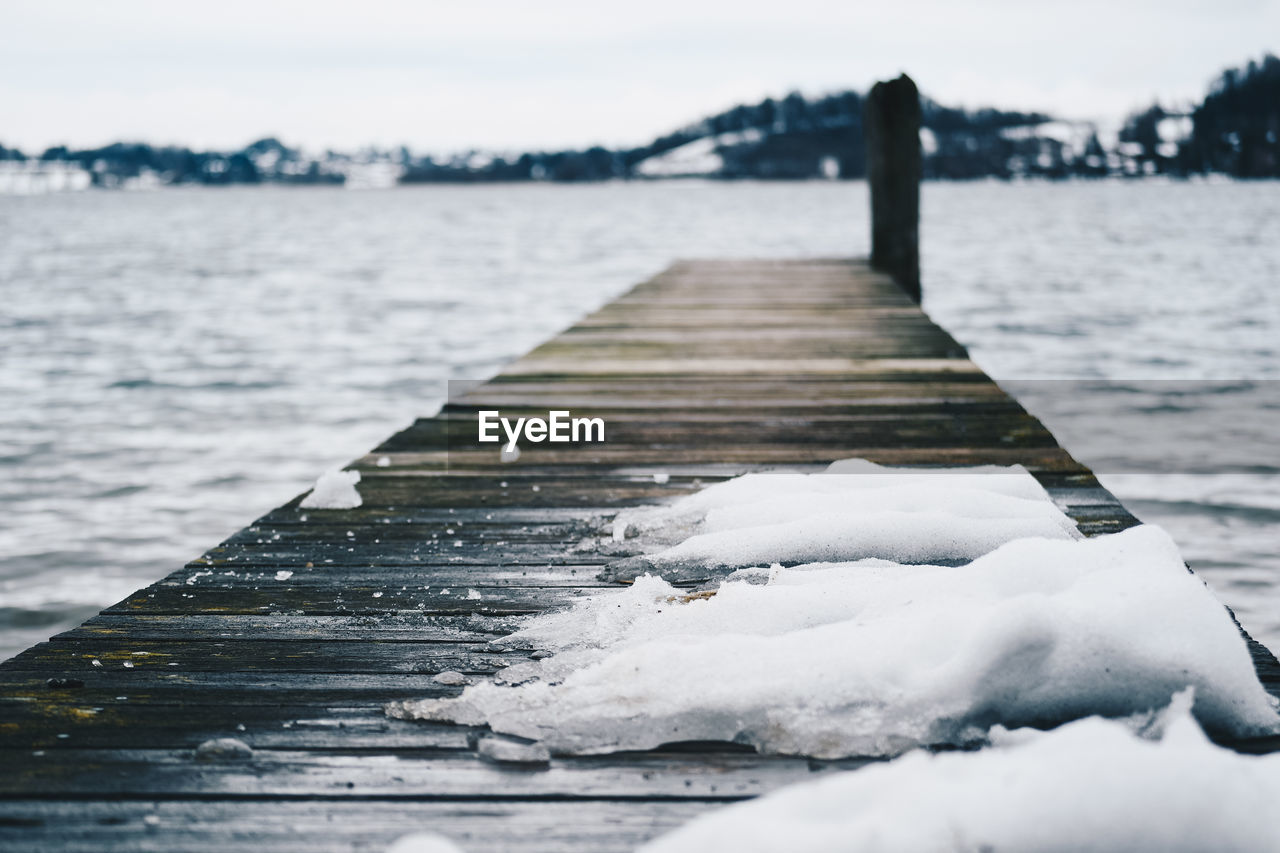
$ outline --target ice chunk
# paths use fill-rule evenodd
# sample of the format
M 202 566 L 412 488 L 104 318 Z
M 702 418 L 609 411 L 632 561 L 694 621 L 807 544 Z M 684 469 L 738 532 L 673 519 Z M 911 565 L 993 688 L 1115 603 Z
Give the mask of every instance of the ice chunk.
M 469 684 L 469 679 L 463 674 L 457 671 L 451 670 L 447 670 L 439 673 L 433 677 L 433 681 L 439 684 L 453 686 Z
M 550 760 L 550 753 L 544 745 L 536 743 L 524 743 L 493 736 L 485 736 L 477 743 L 477 754 L 482 758 L 497 763 L 531 765 L 547 764 Z
M 602 579 L 627 580 L 649 571 L 674 580 L 701 580 L 733 569 L 775 562 L 795 564 L 877 558 L 909 563 L 970 561 L 1006 543 L 1023 538 L 1070 539 L 1078 535 L 1053 518 L 993 518 L 965 516 L 961 503 L 948 512 L 912 512 L 828 513 L 775 524 L 736 528 L 697 535 L 661 552 L 618 560 L 601 572 Z
M 619 517 L 641 530 L 662 527 L 678 527 L 680 523 L 696 522 L 712 510 L 761 502 L 784 505 L 791 497 L 873 491 L 896 487 L 916 487 L 918 491 L 974 490 L 1032 501 L 1049 502 L 1049 495 L 1022 465 L 933 468 L 910 468 L 882 466 L 863 459 L 846 459 L 832 463 L 820 474 L 806 474 L 783 470 L 746 474 L 708 487 L 664 507 L 647 507 L 624 513 Z
M 1195 716 L 1210 729 L 1232 736 L 1279 732 L 1273 702 L 1257 680 L 1247 647 L 1225 609 L 1184 565 L 1175 545 L 1160 528 L 1145 526 L 1089 540 L 1021 539 L 963 566 L 898 565 L 875 561 L 774 570 L 769 583 L 724 582 L 715 595 L 688 595 L 650 577 L 629 591 L 592 596 L 569 611 L 534 619 L 516 637 L 560 653 L 502 674 L 514 687 L 487 682 L 470 687 L 457 699 L 404 703 L 391 710 L 396 715 L 479 725 L 542 742 L 554 751 L 582 754 L 648 748 L 683 740 L 738 741 L 768 752 L 829 757 L 896 754 L 920 744 L 975 743 L 994 725 L 1052 724 L 1092 714 L 1120 716 L 1163 705 L 1174 691 L 1196 687 Z
M 615 542 L 637 534 L 642 548 L 680 542 L 671 548 L 611 563 L 600 576 L 612 580 L 630 580 L 647 571 L 675 580 L 703 580 L 731 569 L 777 561 L 790 564 L 878 557 L 903 562 L 955 562 L 973 559 L 1015 538 L 1078 538 L 1077 526 L 1052 503 L 1043 488 L 1023 468 L 891 469 L 861 460 L 843 460 L 821 474 L 771 473 L 745 475 L 710 487 L 667 506 L 622 512 L 612 523 Z
M 351 470 L 325 472 L 317 481 L 312 491 L 300 502 L 300 507 L 311 509 L 350 509 L 362 506 L 362 499 L 355 486 L 361 479 L 359 471 Z
M 385 853 L 463 853 L 463 850 L 446 837 L 433 832 L 415 832 L 398 838 L 386 849 Z
M 703 527 L 706 532 L 718 532 L 840 514 L 857 514 L 868 516 L 886 512 L 948 514 L 958 518 L 990 520 L 1027 520 L 1048 522 L 1070 535 L 1077 535 L 1076 524 L 1048 500 L 1018 498 L 982 489 L 961 486 L 944 488 L 912 483 L 883 486 L 876 489 L 846 490 L 834 493 L 824 492 L 797 493 L 745 503 L 730 504 L 711 508 L 704 517 Z
M 1137 737 L 1121 724 L 1096 718 L 1083 719 L 1050 732 L 1027 732 L 1017 745 L 973 753 L 911 754 L 894 761 L 787 787 L 765 797 L 712 812 L 641 848 L 642 853 L 700 853 L 707 850 L 812 853 L 840 850 L 879 851 L 1161 851 L 1195 853 L 1206 850 L 1275 851 L 1280 834 L 1280 755 L 1261 757 L 1243 756 L 1211 744 L 1184 710 L 1173 718 L 1158 743 Z
M 204 741 L 195 749 L 195 756 L 197 760 L 206 761 L 232 761 L 249 760 L 253 758 L 253 749 L 243 741 L 236 738 L 217 738 Z
M 992 465 L 926 467 L 922 466 L 886 466 L 862 458 L 854 457 L 833 461 L 822 471 L 820 475 L 847 475 L 888 477 L 892 483 L 927 482 L 941 487 L 949 483 L 979 487 L 1009 495 L 1027 498 L 1047 498 L 1047 493 L 1023 465 L 1015 464 L 1006 466 Z M 949 480 L 937 480 L 944 476 Z

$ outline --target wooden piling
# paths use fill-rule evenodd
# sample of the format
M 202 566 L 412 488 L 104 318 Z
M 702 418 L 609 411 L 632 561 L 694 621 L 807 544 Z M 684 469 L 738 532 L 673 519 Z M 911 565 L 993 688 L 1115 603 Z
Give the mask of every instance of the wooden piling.
M 871 263 L 873 268 L 886 272 L 917 303 L 921 301 L 918 239 L 919 227 L 919 185 L 922 172 L 922 156 L 920 146 L 921 111 L 917 86 L 904 74 L 892 81 L 875 83 L 864 104 L 864 129 L 871 211 L 872 246 Z

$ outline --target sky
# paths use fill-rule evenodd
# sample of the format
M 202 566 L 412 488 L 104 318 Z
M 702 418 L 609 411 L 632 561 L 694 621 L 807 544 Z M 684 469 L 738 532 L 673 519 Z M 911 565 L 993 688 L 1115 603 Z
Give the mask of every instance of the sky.
M 906 70 L 931 97 L 946 104 L 1044 110 L 1066 117 L 1113 121 L 1153 100 L 1184 102 L 1200 97 L 1219 70 L 1280 49 L 1280 0 L 1110 0 L 968 0 L 700 2 L 696 0 L 453 2 L 222 0 L 214 4 L 170 0 L 7 0 L 0 8 L 0 144 L 35 152 L 55 143 L 86 147 L 124 139 L 228 150 L 269 134 L 310 149 L 406 146 L 425 153 L 480 149 L 508 151 L 639 144 L 723 108 L 797 90 L 812 94 L 866 86 Z

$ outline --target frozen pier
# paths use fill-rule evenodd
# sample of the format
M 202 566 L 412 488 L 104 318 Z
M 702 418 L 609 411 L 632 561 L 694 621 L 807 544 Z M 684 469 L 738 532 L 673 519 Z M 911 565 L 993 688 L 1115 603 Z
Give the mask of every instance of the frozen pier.
M 1 846 L 7 850 L 378 850 L 410 830 L 436 830 L 469 850 L 622 851 L 709 808 L 859 762 L 761 756 L 732 744 L 686 743 L 647 752 L 510 764 L 477 754 L 477 728 L 389 719 L 383 708 L 391 701 L 458 694 L 460 677 L 478 681 L 529 654 L 491 646 L 521 615 L 543 612 L 609 586 L 596 575 L 611 559 L 608 522 L 622 508 L 663 501 L 742 472 L 783 465 L 814 471 L 836 459 L 856 456 L 893 465 L 1023 464 L 1087 535 L 1119 531 L 1136 521 L 1046 430 L 967 358 L 964 350 L 888 277 L 857 260 L 682 262 L 648 280 L 354 462 L 362 505 L 353 509 L 302 509 L 294 499 L 175 572 L 71 630 L 16 657 L 0 668 Z M 475 443 L 477 412 L 543 416 L 551 408 L 605 419 L 605 443 L 526 444 L 517 462 L 501 461 L 497 446 Z M 1272 655 L 1250 640 L 1259 676 L 1271 692 L 1280 695 L 1280 672 Z M 1280 746 L 1262 739 L 1233 747 L 1260 752 Z M 228 737 L 251 747 L 205 745 Z

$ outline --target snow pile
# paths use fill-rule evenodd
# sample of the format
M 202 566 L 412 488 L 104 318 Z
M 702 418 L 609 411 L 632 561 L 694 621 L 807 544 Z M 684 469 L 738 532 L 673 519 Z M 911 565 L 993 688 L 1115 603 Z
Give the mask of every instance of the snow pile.
M 776 562 L 794 564 L 875 557 L 908 563 L 968 561 L 1018 538 L 1077 539 L 1076 525 L 1056 507 L 1033 477 L 1022 466 L 924 470 L 883 467 L 863 460 L 843 460 L 821 474 L 777 473 L 748 474 L 710 487 L 668 506 L 622 513 L 614 522 L 614 541 L 638 537 L 641 547 L 681 542 L 665 549 L 612 563 L 601 575 L 610 580 L 630 580 L 648 571 L 673 580 L 698 580 L 736 568 Z
M 1014 744 L 975 753 L 912 754 L 894 761 L 791 786 L 765 797 L 712 812 L 641 848 L 644 853 L 691 853 L 712 850 L 825 853 L 832 851 L 1104 851 L 1194 853 L 1208 850 L 1275 851 L 1280 834 L 1280 755 L 1248 757 L 1211 745 L 1184 709 L 1171 708 L 1162 739 L 1155 742 L 1136 737 L 1122 724 L 1091 717 L 1048 732 L 1014 732 Z
M 978 743 L 993 725 L 1052 724 L 1093 714 L 1120 716 L 1160 706 L 1178 689 L 1196 687 L 1195 716 L 1208 728 L 1238 737 L 1277 731 L 1274 706 L 1255 676 L 1248 649 L 1222 605 L 1186 570 L 1176 547 L 1161 529 L 1144 526 L 1092 540 L 1030 539 L 1011 542 L 965 566 L 902 565 L 876 560 L 772 569 L 764 585 L 731 576 L 712 594 L 683 592 L 656 578 L 646 578 L 627 591 L 593 596 L 565 612 L 537 618 L 510 639 L 556 653 L 550 658 L 508 670 L 499 676 L 517 687 L 488 682 L 469 687 L 456 699 L 402 703 L 389 710 L 398 716 L 488 725 L 495 731 L 541 741 L 554 752 L 589 753 L 651 748 L 674 741 L 709 740 L 747 742 L 763 752 L 830 757 L 896 754 L 919 745 Z
M 300 507 L 311 509 L 352 509 L 362 505 L 362 499 L 354 485 L 361 480 L 359 471 L 349 470 L 339 470 L 324 473 L 317 481 L 311 492 L 300 502 Z
M 413 833 L 397 838 L 383 853 L 463 853 L 462 849 L 446 837 L 436 833 L 423 831 Z
M 742 475 L 710 486 L 666 506 L 623 511 L 614 526 L 628 528 L 629 534 L 661 528 L 677 531 L 696 523 L 719 509 L 754 505 L 786 508 L 793 500 L 860 492 L 874 494 L 880 490 L 909 486 L 923 487 L 922 491 L 945 490 L 974 490 L 1032 501 L 1050 502 L 1048 493 L 1023 466 L 980 466 L 927 469 L 882 466 L 862 459 L 845 459 L 833 463 L 820 473 L 806 474 L 783 469 Z M 788 518 L 797 518 L 800 513 L 791 513 Z

